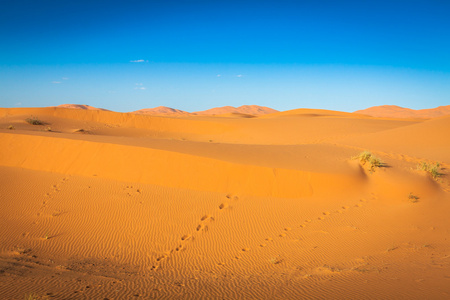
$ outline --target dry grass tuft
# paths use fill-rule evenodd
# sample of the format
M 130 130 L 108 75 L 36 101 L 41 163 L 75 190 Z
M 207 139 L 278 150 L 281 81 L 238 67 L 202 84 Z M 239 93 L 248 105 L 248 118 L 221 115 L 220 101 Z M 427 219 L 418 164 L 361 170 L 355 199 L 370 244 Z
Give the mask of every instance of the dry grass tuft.
M 30 117 L 24 120 L 28 123 L 32 125 L 43 125 L 43 122 L 41 121 L 36 117 L 30 116 L 32 117 Z
M 433 164 L 425 162 L 421 162 L 417 167 L 417 169 L 423 171 L 427 172 L 431 175 L 433 179 L 436 179 L 442 176 L 441 169 L 441 167 L 439 163 L 435 163 Z
M 371 152 L 367 151 L 363 151 L 358 155 L 352 158 L 352 159 L 356 159 L 359 160 L 362 165 L 365 165 L 367 162 L 370 166 L 370 171 L 375 171 L 375 168 L 379 168 L 384 166 L 384 163 L 378 157 L 374 156 Z

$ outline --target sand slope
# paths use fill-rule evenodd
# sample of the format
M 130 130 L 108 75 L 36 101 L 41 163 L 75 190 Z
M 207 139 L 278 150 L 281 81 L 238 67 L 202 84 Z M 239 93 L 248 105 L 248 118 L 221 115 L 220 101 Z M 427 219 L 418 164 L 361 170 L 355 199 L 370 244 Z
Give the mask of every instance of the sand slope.
M 106 109 L 93 107 L 88 105 L 76 104 L 64 104 L 56 106 L 59 108 L 79 109 L 88 110 L 98 110 L 107 111 Z
M 239 107 L 227 106 L 214 108 L 203 111 L 198 111 L 193 113 L 195 114 L 202 115 L 220 115 L 234 113 L 240 114 L 255 115 L 261 115 L 274 113 L 278 111 L 271 108 L 262 106 L 254 105 L 244 105 Z
M 0 109 L 0 242 L 0 299 L 22 299 L 32 293 L 39 299 L 220 299 L 448 299 L 450 247 L 448 213 L 450 206 L 450 187 L 447 175 L 450 159 L 450 141 L 445 135 L 450 129 L 450 116 L 426 120 L 377 118 L 354 114 L 320 110 L 296 110 L 248 118 L 241 115 L 209 116 L 154 116 L 82 109 L 46 108 L 22 108 L 18 109 Z M 384 167 L 373 170 L 351 158 L 367 148 L 384 161 Z M 436 179 L 416 167 L 421 161 L 440 162 L 440 177 Z M 24 120 L 31 115 L 40 119 L 44 125 L 30 125 Z
M 131 113 L 140 114 L 159 115 L 185 115 L 190 113 L 181 110 L 163 106 L 159 106 L 159 107 L 144 109 L 134 111 Z
M 369 108 L 362 110 L 355 111 L 355 113 L 368 115 L 375 117 L 400 118 L 425 118 L 425 119 L 438 117 L 443 116 L 450 115 L 450 105 L 437 107 L 438 108 L 415 110 L 401 107 L 393 105 L 383 105 Z

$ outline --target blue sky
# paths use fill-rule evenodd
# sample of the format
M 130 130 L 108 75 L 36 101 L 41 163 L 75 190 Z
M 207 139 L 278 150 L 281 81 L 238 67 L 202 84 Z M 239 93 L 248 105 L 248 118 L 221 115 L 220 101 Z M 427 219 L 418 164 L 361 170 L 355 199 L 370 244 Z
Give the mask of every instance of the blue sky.
M 284 110 L 304 107 L 351 111 L 377 105 L 392 104 L 416 109 L 450 105 L 450 1 L 363 1 L 232 1 L 197 1 L 193 0 L 167 1 L 52 1 L 0 0 L 0 107 L 52 106 L 67 103 L 87 104 L 123 112 L 163 105 L 189 111 L 194 111 L 227 105 L 257 104 Z

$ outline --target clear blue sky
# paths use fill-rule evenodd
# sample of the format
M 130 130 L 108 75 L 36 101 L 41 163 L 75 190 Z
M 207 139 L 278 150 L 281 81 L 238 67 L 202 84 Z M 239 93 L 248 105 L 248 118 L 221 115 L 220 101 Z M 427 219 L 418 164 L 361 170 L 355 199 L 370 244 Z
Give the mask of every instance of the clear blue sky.
M 233 1 L 209 1 L 183 0 L 150 1 L 130 0 L 126 1 L 0 0 L 0 107 L 52 106 L 67 103 L 87 104 L 123 112 L 163 105 L 189 111 L 204 110 L 215 106 L 257 104 L 284 110 L 304 107 L 351 111 L 376 105 L 391 104 L 418 109 L 450 104 L 450 0 L 406 1 L 319 1 Z

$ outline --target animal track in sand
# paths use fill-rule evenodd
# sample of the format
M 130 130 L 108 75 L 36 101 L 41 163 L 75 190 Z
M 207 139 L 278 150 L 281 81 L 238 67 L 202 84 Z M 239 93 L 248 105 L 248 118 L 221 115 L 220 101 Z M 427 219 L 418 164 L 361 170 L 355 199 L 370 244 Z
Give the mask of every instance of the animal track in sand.
M 167 255 L 163 255 L 159 257 L 157 259 L 158 262 L 168 257 Z
M 342 213 L 350 208 L 350 206 L 341 206 L 342 210 L 333 211 L 333 214 L 329 211 L 323 211 L 315 220 L 321 221 L 327 219 L 325 218 L 332 217 L 334 214 L 336 218 L 337 217 L 336 213 Z M 310 223 L 314 223 L 312 219 L 306 219 L 303 224 L 298 225 L 297 229 L 300 229 L 304 230 Z M 287 233 L 293 229 L 289 227 L 285 227 L 283 232 L 277 236 L 281 238 L 288 236 L 287 235 Z M 363 206 L 362 202 L 363 203 L 367 201 L 364 199 L 360 199 L 359 202 L 354 205 L 356 207 L 361 207 Z M 264 243 L 259 243 L 260 248 L 263 248 L 268 245 Z M 330 233 L 325 231 L 321 230 L 316 232 L 328 234 Z M 267 238 L 264 240 L 273 242 L 273 238 Z M 295 239 L 291 241 L 295 241 L 298 242 L 302 240 L 300 239 Z M 294 229 L 294 234 L 296 230 L 296 229 Z
M 181 238 L 182 241 L 186 241 L 192 238 L 192 236 L 188 234 L 187 235 L 183 235 Z
M 231 200 L 238 201 L 239 199 L 239 197 L 235 195 L 233 196 L 232 194 L 228 194 L 227 193 L 226 198 Z
M 40 212 L 47 206 L 48 202 L 48 200 L 52 199 L 55 194 L 61 191 L 60 185 L 58 184 L 54 184 L 50 186 L 51 190 L 51 191 L 44 194 L 44 196 L 46 199 L 42 201 L 42 205 L 40 208 Z M 64 185 L 69 179 L 66 177 L 64 177 L 60 182 L 60 184 Z M 40 215 L 40 213 L 37 214 Z
M 204 215 L 201 219 L 201 221 L 205 221 L 209 220 L 214 221 L 214 218 L 210 215 Z
M 138 196 L 142 194 L 142 190 L 138 188 L 136 188 L 131 185 L 126 185 L 128 186 L 123 187 L 123 191 L 125 192 L 127 196 L 131 197 L 134 196 Z
M 219 209 L 221 210 L 226 208 L 230 205 L 227 203 L 222 203 L 219 205 Z

